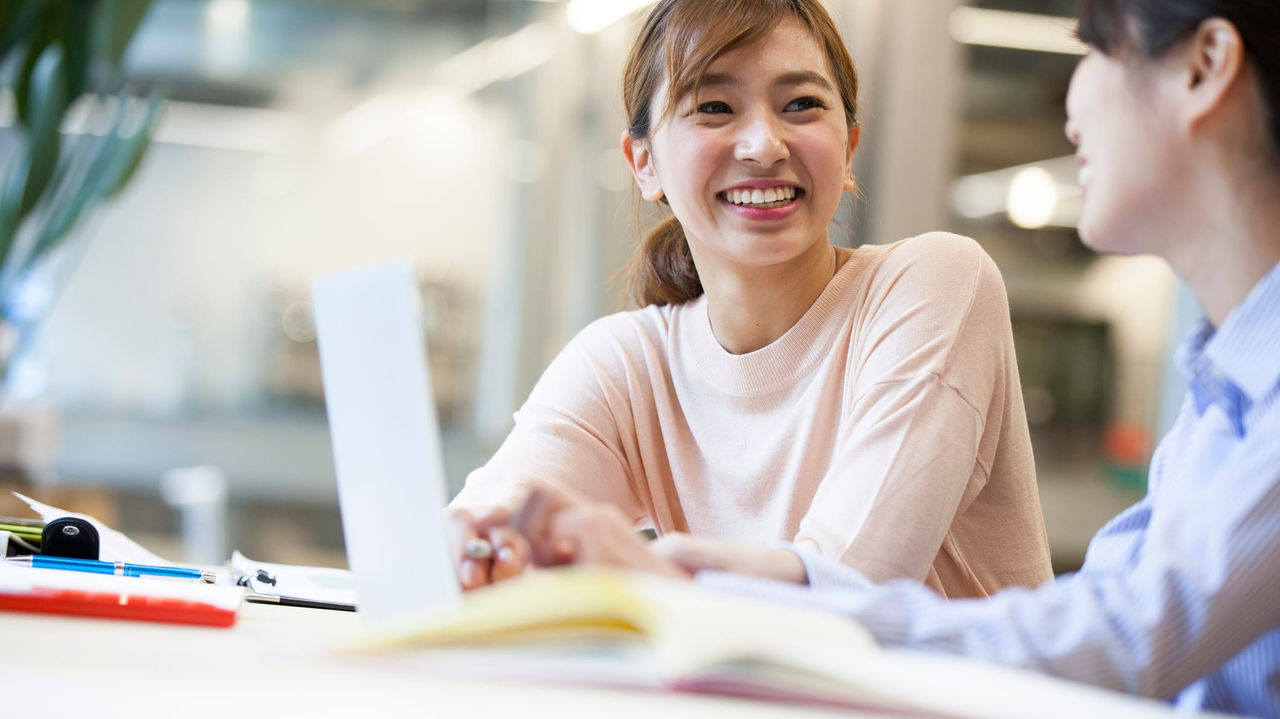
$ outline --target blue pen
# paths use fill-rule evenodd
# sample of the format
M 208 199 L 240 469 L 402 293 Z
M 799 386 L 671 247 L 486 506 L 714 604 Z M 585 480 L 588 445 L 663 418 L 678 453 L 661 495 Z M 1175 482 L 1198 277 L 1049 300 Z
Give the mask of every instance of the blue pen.
M 95 560 L 41 555 L 33 555 L 8 558 L 6 563 L 41 568 L 57 569 L 134 577 L 151 576 L 190 579 L 213 583 L 216 577 L 215 572 L 179 567 L 144 565 L 121 562 L 111 562 Z

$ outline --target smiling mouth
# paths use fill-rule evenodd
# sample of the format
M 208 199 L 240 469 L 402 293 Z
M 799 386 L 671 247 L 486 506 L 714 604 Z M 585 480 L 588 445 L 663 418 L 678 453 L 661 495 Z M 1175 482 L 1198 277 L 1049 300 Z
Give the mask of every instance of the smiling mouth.
M 719 194 L 721 199 L 731 204 L 743 207 L 758 208 L 774 208 L 784 206 L 795 200 L 803 191 L 795 187 L 783 186 L 769 189 L 735 189 L 725 191 Z

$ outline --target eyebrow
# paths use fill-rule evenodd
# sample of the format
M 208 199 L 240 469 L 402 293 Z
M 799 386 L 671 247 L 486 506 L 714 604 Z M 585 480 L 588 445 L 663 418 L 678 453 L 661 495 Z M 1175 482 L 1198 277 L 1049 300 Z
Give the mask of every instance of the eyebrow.
M 775 86 L 794 87 L 807 84 L 815 84 L 829 91 L 836 91 L 829 81 L 818 72 L 807 71 L 793 71 L 785 73 L 776 78 L 773 83 Z M 708 73 L 703 75 L 699 84 L 702 88 L 734 85 L 739 83 L 732 75 L 725 73 Z

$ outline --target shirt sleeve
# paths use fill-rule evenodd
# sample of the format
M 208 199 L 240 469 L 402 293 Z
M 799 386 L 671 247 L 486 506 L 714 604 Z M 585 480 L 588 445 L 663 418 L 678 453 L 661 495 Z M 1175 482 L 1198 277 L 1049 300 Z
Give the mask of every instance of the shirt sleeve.
M 1243 476 L 1233 482 L 1211 483 L 1155 510 L 1148 498 L 1116 519 L 1100 535 L 1149 519 L 1150 524 L 1131 561 L 1096 561 L 1093 546 L 1082 570 L 1031 590 L 1014 587 L 986 599 L 946 600 L 916 582 L 899 580 L 873 585 L 854 570 L 797 548 L 811 580 L 809 587 L 705 573 L 696 578 L 705 587 L 841 613 L 861 621 L 881 643 L 967 655 L 995 663 L 1039 670 L 1053 675 L 1159 699 L 1168 699 L 1200 677 L 1206 676 L 1280 624 L 1280 604 L 1270 599 L 1280 595 L 1280 480 L 1275 471 L 1280 455 L 1271 458 L 1268 474 Z
M 1004 285 L 991 259 L 971 240 L 938 232 L 909 240 L 887 257 L 868 288 L 866 312 L 856 322 L 848 372 L 854 383 L 846 393 L 846 421 L 828 474 L 823 480 L 794 540 L 798 545 L 849 564 L 877 581 L 900 577 L 925 580 L 955 517 L 978 495 L 987 480 L 996 440 L 1011 381 L 1012 338 Z
M 525 489 L 532 480 L 549 482 L 591 501 L 610 503 L 637 520 L 644 515 L 629 469 L 621 434 L 629 405 L 625 374 L 617 365 L 625 350 L 616 339 L 617 316 L 597 321 L 580 332 L 551 363 L 515 417 L 515 426 L 489 462 L 472 472 L 451 506 L 476 508 L 513 505 L 521 499 Z

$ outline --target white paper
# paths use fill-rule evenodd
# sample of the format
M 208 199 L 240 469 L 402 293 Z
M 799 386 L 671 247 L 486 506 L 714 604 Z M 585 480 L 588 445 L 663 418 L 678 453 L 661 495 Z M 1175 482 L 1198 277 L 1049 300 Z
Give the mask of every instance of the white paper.
M 19 595 L 59 590 L 65 590 L 193 601 L 232 611 L 239 608 L 244 592 L 238 587 L 211 585 L 203 582 L 143 577 L 129 577 L 53 569 L 11 566 L 0 562 L 0 594 Z
M 89 515 L 71 512 L 42 503 L 15 491 L 14 495 L 26 503 L 46 522 L 59 518 L 68 516 L 83 519 L 93 524 L 99 534 L 99 559 L 103 561 L 120 561 L 138 564 L 178 566 L 150 552 L 123 534 L 111 528 L 99 520 Z
M 248 558 L 236 550 L 231 559 L 233 574 L 256 578 L 259 568 L 268 571 L 275 579 L 275 585 L 254 581 L 251 587 L 257 593 L 334 603 L 355 605 L 357 600 L 355 579 L 350 571 L 333 568 L 278 564 L 256 561 Z

